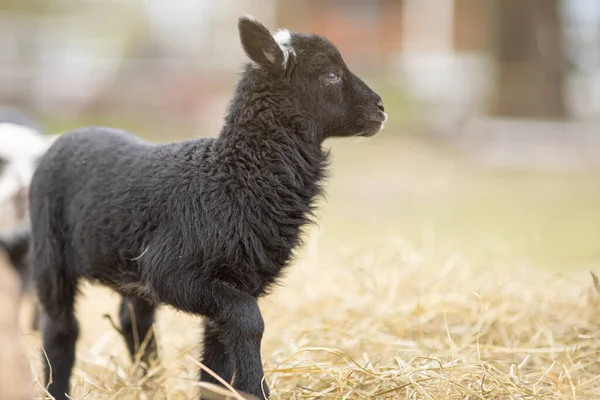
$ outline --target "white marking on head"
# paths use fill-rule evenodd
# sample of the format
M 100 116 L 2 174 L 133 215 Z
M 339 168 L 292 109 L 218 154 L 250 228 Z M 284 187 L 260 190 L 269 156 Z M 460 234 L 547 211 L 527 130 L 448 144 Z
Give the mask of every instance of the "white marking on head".
M 283 67 L 286 68 L 290 55 L 296 54 L 294 50 L 291 43 L 291 34 L 289 30 L 285 29 L 280 29 L 275 32 L 273 36 L 276 42 L 282 50 L 283 54 Z
M 291 48 L 291 33 L 286 29 L 281 29 L 277 31 L 276 31 L 274 35 L 273 36 L 276 42 L 281 46 L 290 46 Z

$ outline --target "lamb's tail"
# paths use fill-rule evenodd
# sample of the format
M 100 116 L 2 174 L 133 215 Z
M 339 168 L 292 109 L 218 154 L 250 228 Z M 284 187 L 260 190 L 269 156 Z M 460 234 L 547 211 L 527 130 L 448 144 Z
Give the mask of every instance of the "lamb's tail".
M 8 256 L 10 262 L 22 278 L 27 275 L 28 258 L 28 254 L 32 236 L 31 233 L 31 229 L 29 224 L 25 224 L 10 230 L 5 230 L 0 232 L 0 249 L 4 250 Z

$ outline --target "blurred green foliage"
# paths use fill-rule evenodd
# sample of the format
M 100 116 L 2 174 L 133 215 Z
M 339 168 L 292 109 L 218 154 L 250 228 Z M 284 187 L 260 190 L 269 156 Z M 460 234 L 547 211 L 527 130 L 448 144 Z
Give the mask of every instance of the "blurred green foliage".
M 369 249 L 377 248 L 396 237 L 405 239 L 427 254 L 437 254 L 447 258 L 456 252 L 473 262 L 485 265 L 521 262 L 544 268 L 588 268 L 600 262 L 600 199 L 599 172 L 506 171 L 486 170 L 465 161 L 460 155 L 451 153 L 434 143 L 407 146 L 405 142 L 421 140 L 416 135 L 386 136 L 382 132 L 381 136 L 350 146 L 343 145 L 333 151 L 333 174 L 323 212 L 324 237 L 328 243 L 341 241 Z

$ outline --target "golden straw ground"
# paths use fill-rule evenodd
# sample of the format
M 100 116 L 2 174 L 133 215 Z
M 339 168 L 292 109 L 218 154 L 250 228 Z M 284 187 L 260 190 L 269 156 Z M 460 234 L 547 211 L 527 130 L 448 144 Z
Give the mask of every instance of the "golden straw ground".
M 399 398 L 420 399 L 598 398 L 600 394 L 600 301 L 589 274 L 580 273 L 568 278 L 557 273 L 543 272 L 524 266 L 475 266 L 456 255 L 442 262 L 421 254 L 408 243 L 396 238 L 373 250 L 310 256 L 310 248 L 290 272 L 283 287 L 262 302 L 267 328 L 264 340 L 264 355 L 268 380 L 273 389 L 273 398 L 390 399 Z M 108 322 L 102 323 L 84 341 L 90 345 L 80 347 L 74 382 L 74 398 L 123 399 L 191 399 L 198 389 L 196 381 L 198 324 L 195 319 L 163 309 L 159 317 L 158 328 L 163 363 L 150 369 L 149 378 L 140 378 L 128 361 L 120 338 Z M 94 287 L 96 301 L 98 296 L 116 303 L 116 297 Z M 30 343 L 31 357 L 36 356 L 38 343 Z

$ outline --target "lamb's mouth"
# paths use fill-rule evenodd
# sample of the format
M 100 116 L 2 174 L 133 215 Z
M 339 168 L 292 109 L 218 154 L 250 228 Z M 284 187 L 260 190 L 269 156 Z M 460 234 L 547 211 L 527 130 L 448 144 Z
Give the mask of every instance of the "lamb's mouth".
M 365 136 L 369 136 L 380 131 L 383 127 L 388 118 L 387 114 L 382 111 L 371 116 L 365 120 L 365 124 L 368 128 L 366 132 L 365 131 Z
M 377 122 L 383 124 L 388 120 L 388 116 L 386 112 L 381 111 L 376 114 L 372 116 L 370 116 L 367 120 L 367 122 Z
M 369 137 L 374 135 L 382 130 L 384 126 L 384 120 L 377 120 L 369 119 L 371 120 L 366 120 L 364 125 L 365 129 L 355 136 Z

